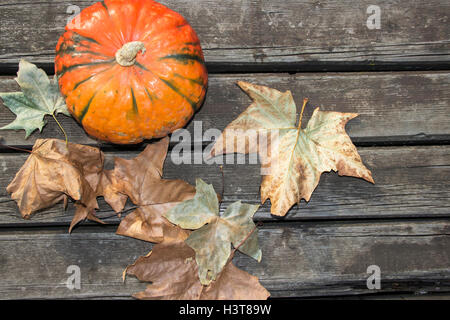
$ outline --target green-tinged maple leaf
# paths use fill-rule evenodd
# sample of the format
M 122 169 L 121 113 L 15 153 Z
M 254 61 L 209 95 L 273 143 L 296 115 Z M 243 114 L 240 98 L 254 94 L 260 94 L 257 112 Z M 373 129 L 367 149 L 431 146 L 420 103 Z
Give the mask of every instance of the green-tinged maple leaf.
M 196 184 L 196 193 L 193 199 L 187 200 L 168 211 L 165 215 L 169 221 L 185 229 L 195 230 L 185 241 L 196 253 L 196 260 L 199 267 L 199 277 L 202 284 L 207 285 L 221 272 L 231 254 L 231 244 L 240 251 L 252 257 L 258 261 L 261 261 L 261 251 L 258 245 L 257 233 L 251 233 L 256 228 L 252 218 L 260 205 L 254 205 L 244 204 L 239 201 L 231 204 L 221 216 L 219 214 L 219 207 L 217 195 L 212 186 L 207 184 L 201 179 L 197 179 Z
M 336 171 L 341 175 L 359 177 L 373 183 L 371 172 L 364 166 L 355 146 L 345 131 L 345 123 L 359 115 L 354 113 L 324 112 L 316 108 L 310 120 L 305 129 L 301 128 L 301 117 L 298 125 L 296 125 L 296 115 L 297 109 L 290 91 L 282 92 L 266 87 L 238 81 L 239 86 L 253 99 L 253 103 L 236 119 L 226 127 L 221 136 L 217 141 L 211 151 L 211 155 L 215 156 L 227 153 L 251 153 L 258 152 L 264 171 L 261 186 L 261 203 L 270 198 L 272 204 L 271 214 L 284 216 L 295 203 L 299 203 L 303 199 L 309 201 L 312 193 L 319 183 L 320 177 L 323 172 Z M 303 109 L 307 102 L 305 98 Z
M 3 99 L 4 103 L 11 111 L 17 115 L 16 119 L 11 123 L 1 128 L 2 130 L 9 129 L 19 130 L 21 129 L 25 130 L 26 138 L 37 129 L 42 130 L 46 123 L 44 117 L 47 115 L 55 115 L 61 113 L 70 116 L 62 96 L 61 96 L 56 78 L 50 80 L 46 74 L 42 69 L 38 69 L 35 65 L 24 60 L 20 60 L 18 75 L 15 79 L 21 88 L 22 92 L 0 93 L 0 97 Z
M 264 300 L 268 298 L 270 294 L 260 283 L 257 277 L 251 275 L 235 266 L 229 261 L 218 276 L 216 280 L 212 282 L 206 287 L 201 284 L 198 275 L 198 266 L 194 260 L 195 252 L 183 242 L 164 242 L 153 247 L 152 251 L 147 256 L 138 258 L 134 264 L 127 267 L 124 274 L 134 275 L 141 281 L 151 282 L 145 291 L 139 292 L 133 295 L 139 299 L 149 299 L 198 300 Z

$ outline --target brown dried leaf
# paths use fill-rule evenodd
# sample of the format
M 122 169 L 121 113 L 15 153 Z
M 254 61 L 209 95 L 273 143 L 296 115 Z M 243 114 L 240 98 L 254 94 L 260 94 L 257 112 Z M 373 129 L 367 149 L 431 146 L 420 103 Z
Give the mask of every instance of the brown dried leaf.
M 201 298 L 203 300 L 265 300 L 271 295 L 260 283 L 258 278 L 238 268 L 230 262 L 227 265 L 219 275 L 216 280 L 212 282 L 203 292 Z
M 183 242 L 177 242 L 168 244 L 165 243 L 156 245 L 150 254 L 145 257 L 141 257 L 132 265 L 127 268 L 126 273 L 135 276 L 141 281 L 152 282 L 145 291 L 134 294 L 134 297 L 141 299 L 151 299 L 158 300 L 162 299 L 175 300 L 205 300 L 209 299 L 236 300 L 240 299 L 249 300 L 266 300 L 270 295 L 266 289 L 262 287 L 257 278 L 239 269 L 230 263 L 226 266 L 220 275 L 210 285 L 206 287 L 201 284 L 198 275 L 198 269 L 195 259 L 195 252 Z
M 79 223 L 87 219 L 101 224 L 105 224 L 103 221 L 98 218 L 95 214 L 95 209 L 93 208 L 89 208 L 80 203 L 75 203 L 76 210 L 73 218 L 70 225 L 69 229 L 69 233 L 71 233 L 74 227 Z
M 270 198 L 272 204 L 271 214 L 284 216 L 295 203 L 299 203 L 303 199 L 309 201 L 312 193 L 319 183 L 320 177 L 323 172 L 336 171 L 341 175 L 359 177 L 374 183 L 371 173 L 363 164 L 355 146 L 345 131 L 345 123 L 359 115 L 352 113 L 326 112 L 315 110 L 306 128 L 301 129 L 301 117 L 298 125 L 296 125 L 296 107 L 290 91 L 283 93 L 271 88 L 238 81 L 239 86 L 253 99 L 253 103 L 240 116 L 227 126 L 211 151 L 212 156 L 235 152 L 242 153 L 251 153 L 258 152 L 265 171 L 261 185 L 261 203 Z
M 179 227 L 171 223 L 165 218 L 164 214 L 179 203 L 167 203 L 165 204 L 161 204 L 142 206 L 125 217 L 121 222 L 117 230 L 117 234 L 151 242 L 159 243 L 164 241 L 165 243 L 177 241 L 184 241 L 189 236 L 190 232 Z
M 117 213 L 121 212 L 124 209 L 128 196 L 122 193 L 117 190 L 117 179 L 114 174 L 113 170 L 103 170 L 98 180 L 98 183 L 96 189 L 96 196 L 103 196 L 105 200 L 113 209 Z
M 126 273 L 135 276 L 141 281 L 152 282 L 145 291 L 134 294 L 133 296 L 139 299 L 194 300 L 200 297 L 202 290 L 202 286 L 197 275 L 197 266 L 194 258 L 195 252 L 183 242 L 175 242 L 177 243 L 166 244 L 166 243 L 155 245 L 150 255 L 138 258 L 136 262 L 127 268 Z
M 184 238 L 186 232 L 173 225 L 162 216 L 163 211 L 172 207 L 170 203 L 176 203 L 192 198 L 195 193 L 195 188 L 182 180 L 165 180 L 161 178 L 163 165 L 169 142 L 167 138 L 148 146 L 143 153 L 136 158 L 131 160 L 116 158 L 116 166 L 114 170 L 104 170 L 104 156 L 100 149 L 82 145 L 70 143 L 66 145 L 65 141 L 54 139 L 41 139 L 37 140 L 29 157 L 7 189 L 17 203 L 24 218 L 28 218 L 33 213 L 39 210 L 50 207 L 59 202 L 63 201 L 66 208 L 69 196 L 76 201 L 76 210 L 69 229 L 69 233 L 76 224 L 86 219 L 102 223 L 95 215 L 95 210 L 99 208 L 96 197 L 103 196 L 108 204 L 118 213 L 122 211 L 129 196 L 135 204 L 143 206 L 138 212 L 130 215 L 119 228 L 122 234 L 144 239 L 163 240 L 163 234 L 167 234 L 167 239 L 176 238 Z M 137 231 L 138 222 L 142 224 L 141 231 Z
M 119 192 L 127 195 L 134 204 L 141 206 L 182 201 L 186 194 L 195 194 L 195 188 L 183 180 L 172 180 L 162 179 L 164 161 L 167 154 L 169 143 L 169 138 L 167 137 L 155 143 L 149 144 L 139 156 L 130 160 L 119 158 L 115 158 L 115 167 L 113 171 L 116 181 L 114 188 Z
M 66 144 L 64 140 L 52 139 L 38 139 L 33 147 L 32 153 L 6 189 L 17 203 L 23 217 L 28 218 L 36 211 L 50 207 L 63 200 L 66 209 L 69 197 L 75 200 L 76 211 L 69 229 L 69 233 L 76 224 L 86 219 L 102 223 L 95 215 L 95 210 L 99 208 L 96 197 L 104 195 L 107 202 L 111 204 L 113 208 L 122 210 L 126 200 L 126 196 L 119 194 L 112 187 L 109 172 L 103 170 L 104 156 L 100 149 L 73 143 Z
M 144 151 L 136 158 L 130 160 L 115 158 L 115 167 L 110 176 L 113 182 L 109 187 L 114 193 L 119 192 L 128 196 L 133 203 L 140 207 L 124 218 L 121 222 L 117 231 L 118 234 L 152 242 L 173 241 L 185 240 L 189 233 L 168 221 L 164 216 L 165 212 L 183 201 L 193 198 L 195 194 L 195 188 L 183 180 L 172 180 L 162 179 L 164 161 L 166 157 L 170 138 L 166 137 L 158 142 L 148 145 Z
M 70 143 L 66 145 L 65 141 L 54 139 L 38 139 L 33 147 L 32 153 L 6 189 L 17 203 L 23 217 L 27 218 L 36 211 L 49 207 L 61 201 L 65 201 L 66 196 L 69 196 L 79 204 L 93 211 L 98 208 L 95 194 L 88 180 L 100 172 L 103 167 L 103 155 L 99 149 Z

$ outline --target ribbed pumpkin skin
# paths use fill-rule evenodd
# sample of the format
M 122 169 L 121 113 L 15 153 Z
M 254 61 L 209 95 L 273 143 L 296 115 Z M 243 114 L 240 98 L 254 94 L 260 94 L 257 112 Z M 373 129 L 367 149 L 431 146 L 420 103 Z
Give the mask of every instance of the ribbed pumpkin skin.
M 145 139 L 162 137 L 186 125 L 205 98 L 208 77 L 199 40 L 193 29 L 181 15 L 152 0 L 105 0 L 83 10 L 75 21 L 80 21 L 68 25 L 56 48 L 55 68 L 61 92 L 64 96 L 70 112 L 82 125 L 88 134 L 98 139 L 120 144 L 129 144 L 138 143 Z M 139 52 L 134 66 L 123 67 L 116 62 L 115 54 L 123 45 L 133 41 L 142 41 L 145 45 L 146 53 Z

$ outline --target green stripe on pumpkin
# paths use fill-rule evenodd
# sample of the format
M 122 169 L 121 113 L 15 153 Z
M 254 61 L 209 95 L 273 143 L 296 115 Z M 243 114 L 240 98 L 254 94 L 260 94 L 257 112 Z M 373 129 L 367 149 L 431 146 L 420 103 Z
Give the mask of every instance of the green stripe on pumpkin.
M 138 114 L 138 108 L 137 103 L 134 92 L 132 87 L 130 87 L 131 91 L 132 99 L 132 104 L 133 112 L 136 114 Z
M 172 54 L 174 55 L 170 55 L 163 57 L 159 58 L 159 60 L 166 60 L 171 59 L 179 61 L 186 64 L 191 61 L 195 61 L 200 63 L 204 65 L 204 61 L 201 56 L 193 54 Z
M 177 73 L 174 73 L 173 76 L 186 80 L 187 80 L 193 84 L 201 85 L 202 86 L 204 85 L 204 81 L 203 77 L 199 77 L 195 79 L 186 77 L 181 75 Z
M 108 14 L 109 16 L 109 10 L 105 2 L 103 1 L 100 2 L 102 6 L 106 9 L 106 11 Z
M 72 90 L 76 90 L 79 86 L 88 81 L 95 76 L 93 75 L 91 75 L 91 76 L 76 83 Z
M 180 29 L 184 27 L 189 25 L 187 21 L 185 21 L 183 22 L 177 26 L 175 27 L 178 29 Z
M 81 124 L 89 109 L 91 104 L 97 93 L 97 90 L 89 100 L 87 104 L 83 109 L 79 117 L 78 116 L 78 120 Z
M 100 45 L 100 43 L 96 40 L 92 38 L 80 35 L 80 34 L 74 31 L 71 32 L 73 33 L 72 38 L 73 42 L 77 44 L 80 44 L 81 41 L 86 41 Z
M 153 97 L 155 96 L 151 94 L 147 88 L 144 88 L 145 91 L 147 96 L 150 100 L 151 102 L 155 101 L 153 100 L 157 98 L 155 97 Z
M 197 103 L 194 102 L 188 97 L 179 90 L 179 88 L 177 88 L 175 84 L 172 83 L 172 82 L 159 77 L 159 79 L 165 83 L 166 85 L 183 98 L 190 104 L 194 113 L 197 109 Z
M 74 88 L 71 90 L 76 90 L 79 86 L 93 78 L 93 77 L 105 72 L 111 69 L 113 66 L 110 67 L 100 71 L 93 74 L 87 78 L 82 80 L 75 84 Z
M 74 69 L 85 67 L 95 66 L 102 65 L 110 65 L 115 63 L 115 59 L 111 59 L 109 60 L 104 60 L 86 63 L 79 64 L 68 66 L 64 66 L 60 69 L 62 70 L 57 70 L 57 74 L 58 78 L 60 78 L 65 75 L 66 72 L 69 72 L 73 70 Z
M 136 61 L 134 65 L 146 71 L 149 71 L 149 69 L 148 69 L 144 66 L 138 62 Z
M 78 47 L 82 47 L 84 46 L 80 45 L 67 46 L 64 42 L 60 47 L 60 48 L 56 53 L 57 56 L 61 56 L 69 54 L 72 56 L 80 56 L 86 54 L 102 57 L 108 58 L 112 57 L 101 53 L 89 50 L 81 50 L 77 51 L 76 48 Z

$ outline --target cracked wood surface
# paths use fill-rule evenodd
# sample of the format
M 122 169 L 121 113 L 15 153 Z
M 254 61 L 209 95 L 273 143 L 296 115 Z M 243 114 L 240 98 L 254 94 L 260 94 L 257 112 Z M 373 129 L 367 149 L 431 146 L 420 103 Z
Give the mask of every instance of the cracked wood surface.
M 291 90 L 298 107 L 299 112 L 303 98 L 308 97 L 310 101 L 305 112 L 304 124 L 308 121 L 315 107 L 319 106 L 323 110 L 360 113 L 360 116 L 349 122 L 346 128 L 354 143 L 387 143 L 391 141 L 405 143 L 435 141 L 450 141 L 450 79 L 449 72 L 377 72 L 375 73 L 311 73 L 291 75 L 287 74 L 261 74 L 211 75 L 207 97 L 205 103 L 187 127 L 193 141 L 197 143 L 208 143 L 213 140 L 203 134 L 209 129 L 215 129 L 217 135 L 233 120 L 250 105 L 251 101 L 245 93 L 236 85 L 236 81 L 240 80 L 262 85 L 266 85 L 282 91 Z M 25 141 L 23 131 L 0 131 L 5 143 L 11 145 L 31 146 L 38 137 L 63 137 L 55 122 L 50 118 L 41 135 L 37 131 Z M 61 122 L 72 142 L 96 145 L 96 141 L 88 137 L 74 119 L 60 116 Z M 20 90 L 12 77 L 0 77 L 0 92 L 8 92 Z M 14 120 L 15 115 L 3 106 L 0 101 L 0 128 Z
M 321 180 L 309 203 L 302 202 L 292 208 L 284 219 L 276 218 L 270 215 L 270 200 L 255 215 L 256 220 L 271 221 L 282 221 L 323 219 L 354 219 L 430 217 L 448 217 L 450 212 L 450 146 L 418 146 L 416 147 L 386 147 L 358 148 L 363 161 L 372 172 L 375 182 L 375 186 L 360 179 L 349 177 L 340 177 L 334 173 L 326 173 L 322 175 Z M 221 211 L 229 204 L 238 200 L 256 204 L 260 202 L 259 186 L 261 180 L 259 164 L 250 164 L 250 157 L 241 157 L 245 164 L 224 164 L 224 204 Z M 23 220 L 14 201 L 11 201 L 4 187 L 0 191 L 0 226 L 21 226 L 58 225 L 68 227 L 74 213 L 74 205 L 70 205 L 68 210 L 64 212 L 62 204 L 34 214 L 29 220 Z M 194 185 L 197 177 L 213 184 L 216 190 L 222 190 L 222 180 L 218 165 L 196 164 L 175 165 L 171 159 L 177 154 L 169 153 L 165 163 L 164 177 L 170 179 L 181 178 Z M 0 154 L 0 186 L 7 186 L 15 174 L 25 161 L 27 154 Z M 101 211 L 97 214 L 111 224 L 117 224 L 119 220 L 116 215 L 105 202 L 100 201 Z M 106 166 L 111 169 L 114 156 L 129 158 L 135 157 L 139 152 L 106 153 L 107 161 Z
M 450 62 L 449 18 L 450 4 L 447 0 L 414 1 L 402 0 L 383 1 L 374 3 L 380 7 L 381 29 L 368 29 L 367 21 L 372 12 L 367 13 L 369 6 L 375 4 L 370 0 L 335 0 L 321 1 L 299 0 L 270 1 L 266 0 L 229 0 L 225 7 L 221 1 L 207 0 L 161 0 L 160 2 L 179 12 L 191 23 L 201 39 L 208 66 L 220 65 L 221 70 L 243 67 L 261 67 L 265 65 L 293 71 L 311 68 L 327 70 L 337 65 L 347 68 L 357 64 L 362 68 L 375 68 L 379 66 L 397 67 L 401 65 L 431 65 L 435 63 L 448 66 Z M 71 5 L 82 9 L 96 2 L 79 0 L 40 1 L 24 0 L 19 3 L 15 0 L 3 0 L 0 6 L 0 64 L 12 71 L 20 58 L 26 58 L 35 63 L 42 63 L 48 66 L 53 62 L 55 46 L 74 10 Z
M 313 222 L 281 224 L 265 224 L 258 233 L 263 254 L 261 264 L 244 255 L 239 255 L 234 259 L 237 266 L 259 277 L 262 283 L 271 293 L 272 297 L 300 297 L 369 294 L 375 291 L 367 289 L 366 282 L 368 277 L 367 266 L 378 265 L 381 270 L 381 288 L 377 293 L 410 292 L 450 292 L 450 250 L 450 227 L 447 220 L 436 220 L 385 222 L 381 221 L 377 223 Z M 26 298 L 129 298 L 131 294 L 145 288 L 145 284 L 129 276 L 124 284 L 121 277 L 123 269 L 141 255 L 146 255 L 151 248 L 149 243 L 108 233 L 85 229 L 76 231 L 70 236 L 62 231 L 13 231 L 0 233 L 0 272 L 3 276 L 0 285 L 0 299 Z M 69 290 L 65 284 L 69 275 L 66 271 L 69 265 L 80 265 L 81 277 L 81 290 Z
M 374 174 L 375 185 L 353 178 L 324 174 L 310 202 L 295 206 L 284 219 L 276 219 L 269 214 L 270 203 L 265 203 L 254 218 L 265 222 L 258 234 L 264 257 L 260 264 L 240 254 L 235 259 L 238 266 L 259 277 L 274 297 L 374 297 L 373 293 L 392 298 L 427 293 L 438 294 L 446 299 L 450 290 L 450 208 L 448 199 L 450 195 L 450 79 L 448 70 L 450 65 L 450 4 L 447 0 L 413 1 L 329 0 L 325 1 L 293 0 L 229 0 L 226 6 L 215 0 L 160 0 L 165 4 L 184 15 L 196 30 L 202 42 L 210 75 L 210 83 L 206 102 L 186 129 L 192 134 L 197 125 L 197 134 L 190 142 L 197 152 L 213 140 L 202 135 L 208 129 L 222 130 L 252 102 L 234 83 L 239 80 L 265 85 L 281 90 L 291 90 L 298 105 L 305 96 L 311 100 L 305 115 L 305 124 L 316 105 L 322 109 L 362 114 L 347 125 L 347 131 L 358 148 L 364 162 Z M 123 269 L 137 258 L 151 250 L 151 244 L 113 234 L 120 220 L 102 199 L 99 215 L 109 224 L 103 227 L 90 222 L 83 223 L 69 236 L 67 230 L 74 211 L 73 204 L 64 212 L 62 204 L 36 214 L 29 220 L 24 220 L 4 189 L 28 156 L 0 147 L 0 299 L 48 299 L 52 298 L 123 299 L 144 288 L 144 284 L 130 276 L 124 285 L 121 278 Z M 97 1 L 76 0 L 34 1 L 3 0 L 0 6 L 0 93 L 19 90 L 11 75 L 16 73 L 19 60 L 25 58 L 53 73 L 54 47 L 69 17 L 69 5 L 85 8 Z M 223 209 L 236 200 L 259 203 L 259 164 L 248 164 L 249 158 L 244 156 L 245 165 L 224 165 L 225 188 Z M 198 176 L 221 190 L 222 180 L 218 166 L 205 164 L 175 165 L 171 160 L 173 152 L 167 158 L 164 174 L 166 178 L 181 178 L 193 183 Z M 72 142 L 101 146 L 106 150 L 107 166 L 111 167 L 113 156 L 134 157 L 145 145 L 123 149 L 98 142 L 88 137 L 73 119 L 60 117 Z M 37 138 L 63 138 L 56 124 L 51 119 L 40 135 L 36 133 L 25 141 L 23 131 L 0 131 L 4 143 L 29 148 Z M 380 265 L 382 275 L 381 290 L 368 290 L 366 285 L 368 265 Z M 366 27 L 368 5 L 379 4 L 381 11 L 381 29 L 372 31 Z M 66 285 L 68 265 L 79 265 L 81 269 L 81 290 L 69 290 Z M 0 127 L 12 121 L 15 116 L 0 103 Z M 423 70 L 404 72 L 349 72 L 371 70 Z M 125 215 L 133 210 L 129 203 Z

